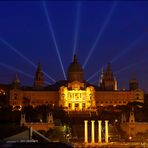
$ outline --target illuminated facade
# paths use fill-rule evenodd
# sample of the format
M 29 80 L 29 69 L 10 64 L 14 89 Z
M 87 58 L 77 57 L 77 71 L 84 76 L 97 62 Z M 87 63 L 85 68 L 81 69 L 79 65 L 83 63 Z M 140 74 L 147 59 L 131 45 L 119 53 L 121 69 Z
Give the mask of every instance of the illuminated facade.
M 68 87 L 63 87 L 65 86 L 60 87 L 60 92 L 59 90 L 60 98 L 60 106 L 63 106 L 66 111 L 92 111 L 96 109 L 95 95 L 94 97 L 95 91 L 93 86 L 86 87 L 83 85 L 85 84 L 78 81 L 74 81 L 70 83 L 68 83 Z
M 84 77 L 84 72 L 75 55 L 73 60 L 71 64 L 69 65 L 67 73 L 67 80 L 56 82 L 55 84 L 47 86 L 44 85 L 43 73 L 42 72 L 41 65 L 39 64 L 36 71 L 35 76 L 34 83 L 33 87 L 21 87 L 18 77 L 16 77 L 12 84 L 13 84 L 11 89 L 9 89 L 9 105 L 12 105 L 13 107 L 18 106 L 33 105 L 31 106 L 44 105 L 42 104 L 48 105 L 48 104 L 62 107 L 67 111 L 94 111 L 98 108 L 96 107 L 105 106 L 127 105 L 130 102 L 138 101 L 139 102 L 144 102 L 144 90 L 139 89 L 137 80 L 135 78 L 130 81 L 129 86 L 129 90 L 119 90 L 117 86 L 117 81 L 111 69 L 111 65 L 109 63 L 106 70 L 102 69 L 99 82 L 99 86 L 95 86 L 85 82 Z

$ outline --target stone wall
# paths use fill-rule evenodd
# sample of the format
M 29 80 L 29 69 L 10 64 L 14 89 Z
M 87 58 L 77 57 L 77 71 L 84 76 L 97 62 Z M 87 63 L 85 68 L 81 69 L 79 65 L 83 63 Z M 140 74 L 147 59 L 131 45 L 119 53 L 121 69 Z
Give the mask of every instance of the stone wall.
M 52 123 L 37 123 L 29 122 L 31 123 L 26 123 L 23 125 L 29 128 L 32 127 L 33 130 L 38 130 L 36 131 L 42 130 L 47 131 L 52 128 L 54 128 L 54 124 Z
M 124 123 L 123 123 L 120 125 L 122 130 L 129 136 L 136 136 L 137 133 L 143 133 L 147 131 L 148 131 L 148 122 L 136 122 L 131 124 L 131 123 L 126 122 Z

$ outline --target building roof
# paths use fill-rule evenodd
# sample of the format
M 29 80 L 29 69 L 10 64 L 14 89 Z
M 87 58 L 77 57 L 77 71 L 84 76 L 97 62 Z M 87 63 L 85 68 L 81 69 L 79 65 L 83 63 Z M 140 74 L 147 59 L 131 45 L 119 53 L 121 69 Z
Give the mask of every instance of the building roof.
M 68 72 L 83 72 L 83 70 L 77 59 L 77 56 L 75 54 L 74 57 L 73 62 L 69 65 L 68 70 Z

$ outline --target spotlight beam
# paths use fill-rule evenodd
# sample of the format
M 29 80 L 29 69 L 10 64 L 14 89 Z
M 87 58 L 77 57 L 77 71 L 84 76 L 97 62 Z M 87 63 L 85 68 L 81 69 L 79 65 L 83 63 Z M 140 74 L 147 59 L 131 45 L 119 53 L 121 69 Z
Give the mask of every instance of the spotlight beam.
M 73 57 L 76 52 L 77 45 L 78 35 L 79 28 L 80 20 L 81 6 L 81 2 L 78 2 L 77 7 L 76 20 L 76 22 L 74 32 L 74 39 L 73 52 L 72 59 L 73 61 Z
M 115 74 L 117 74 L 130 68 L 137 65 L 142 63 L 146 61 L 148 59 L 144 59 L 140 60 L 140 61 L 133 64 L 127 65 L 129 66 L 123 67 L 124 68 L 117 70 L 119 71 L 115 71 Z
M 35 78 L 31 75 L 21 70 L 14 67 L 1 62 L 0 61 L 0 65 L 6 68 L 11 70 L 22 74 L 30 78 L 34 79 Z
M 116 6 L 117 6 L 117 2 L 115 1 L 111 9 L 108 14 L 106 19 L 98 35 L 97 36 L 97 37 L 89 52 L 84 62 L 83 67 L 84 68 L 85 68 L 88 62 L 88 61 L 90 58 L 94 50 L 100 39 L 108 24 L 114 11 Z
M 11 45 L 5 40 L 1 38 L 0 37 L 0 41 L 1 41 L 8 47 L 12 50 L 22 58 L 32 65 L 35 69 L 36 67 L 36 65 L 29 59 L 20 52 L 15 48 Z
M 111 60 L 111 63 L 113 63 L 123 56 L 124 55 L 126 54 L 133 49 L 134 46 L 139 42 L 140 42 L 140 41 L 142 38 L 144 34 L 141 34 L 138 38 L 131 43 L 128 47 L 123 50 L 122 51 L 122 52 L 118 54 L 115 58 Z M 100 70 L 96 72 L 91 76 L 86 80 L 89 81 L 93 78 L 98 74 Z
M 111 60 L 111 63 L 113 63 L 126 54 L 133 49 L 133 48 L 142 38 L 144 34 L 141 34 L 138 38 L 131 43 L 128 47 L 123 50 L 121 50 L 123 51 L 119 53 L 115 58 Z
M 100 71 L 100 70 L 96 72 L 85 81 L 89 81 L 97 75 Z
M 55 82 L 57 81 L 50 76 L 44 71 L 43 70 L 43 74 L 48 78 L 54 82 Z
M 114 72 L 116 75 L 119 74 L 119 73 L 124 71 L 132 67 L 142 63 L 146 61 L 148 59 L 146 58 L 147 59 L 143 59 L 138 62 L 134 63 L 135 64 L 131 64 L 120 69 Z M 93 84 L 99 81 L 98 80 L 98 79 L 92 82 Z
M 30 78 L 34 79 L 34 76 L 31 75 L 21 70 L 14 67 L 1 62 L 0 61 L 0 65 L 6 68 L 19 73 L 24 75 Z M 49 82 L 45 81 L 46 84 L 51 84 Z
M 13 51 L 23 59 L 33 66 L 35 69 L 37 67 L 30 59 L 25 56 L 19 51 L 10 44 L 5 40 L 1 38 L 0 37 L 0 41 L 4 43 L 8 48 L 9 46 L 9 50 L 10 49 Z M 48 78 L 54 82 L 56 82 L 54 79 L 45 72 L 43 70 L 43 72 Z
M 101 70 L 101 68 L 97 71 L 86 80 L 86 81 L 90 81 L 92 79 L 96 76 L 97 76 L 97 73 L 98 75 Z M 104 66 L 105 68 L 107 64 L 105 64 Z
M 92 84 L 94 84 L 100 81 L 98 79 L 92 82 Z
M 62 70 L 64 77 L 66 80 L 66 75 L 64 69 L 61 57 L 57 43 L 54 32 L 50 18 L 48 14 L 48 12 L 45 1 L 42 1 L 43 6 L 46 17 L 48 23 L 49 29 L 51 33 L 52 37 L 55 47 L 58 57 Z

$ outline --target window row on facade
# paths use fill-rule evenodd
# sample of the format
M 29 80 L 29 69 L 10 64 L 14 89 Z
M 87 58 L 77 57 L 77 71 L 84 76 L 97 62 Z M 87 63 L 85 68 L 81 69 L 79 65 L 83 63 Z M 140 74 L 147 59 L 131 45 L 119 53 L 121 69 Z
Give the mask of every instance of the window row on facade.
M 100 105 L 103 104 L 108 105 L 112 105 L 123 104 L 127 104 L 129 102 L 127 101 L 96 101 L 96 105 Z
M 38 101 L 26 102 L 22 101 L 24 102 L 17 101 L 11 101 L 11 105 L 15 106 L 19 105 L 17 106 L 24 104 L 37 105 L 44 105 L 42 104 L 49 105 L 47 104 L 54 105 L 58 103 L 54 101 L 42 101 L 38 100 L 40 101 L 36 100 Z

